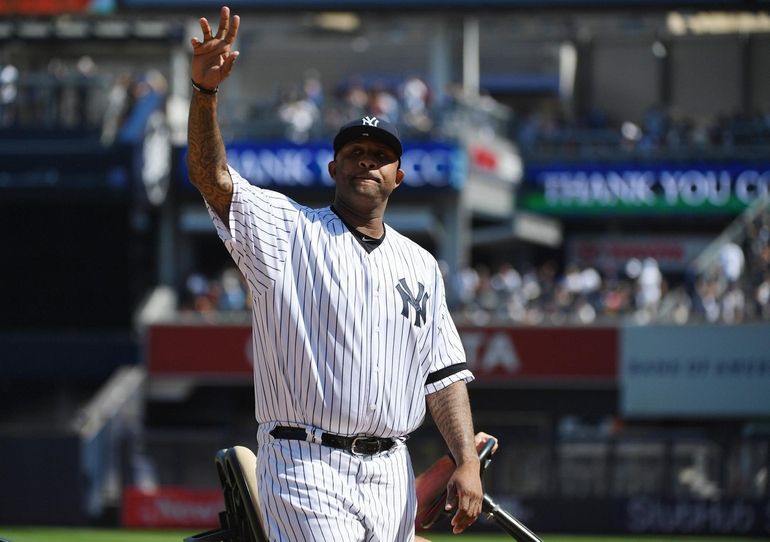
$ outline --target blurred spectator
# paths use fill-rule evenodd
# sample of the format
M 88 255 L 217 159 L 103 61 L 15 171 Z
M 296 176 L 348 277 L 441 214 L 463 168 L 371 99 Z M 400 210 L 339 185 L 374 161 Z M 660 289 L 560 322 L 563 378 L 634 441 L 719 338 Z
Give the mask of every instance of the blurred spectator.
M 453 288 L 455 292 L 455 297 L 458 301 L 457 308 L 461 311 L 465 311 L 469 310 L 475 298 L 477 289 L 479 284 L 479 274 L 475 269 L 466 266 L 459 270 L 453 281 Z
M 222 271 L 221 282 L 221 294 L 217 302 L 217 309 L 224 311 L 245 311 L 247 307 L 247 297 L 240 272 L 234 268 L 229 268 Z
M 354 118 L 362 116 L 367 113 L 369 100 L 369 95 L 365 87 L 359 78 L 354 77 L 348 82 L 343 99 L 343 118 Z
M 284 135 L 287 139 L 295 143 L 302 143 L 308 140 L 313 130 L 318 124 L 321 118 L 321 112 L 314 100 L 295 87 L 291 87 L 282 94 L 281 101 L 278 106 L 278 115 L 280 119 L 286 127 L 286 131 Z
M 770 270 L 765 272 L 764 279 L 757 287 L 755 293 L 755 300 L 757 304 L 759 318 L 765 320 L 770 320 Z
M 663 278 L 656 260 L 652 258 L 645 258 L 641 265 L 637 282 L 637 318 L 640 323 L 649 323 L 657 314 L 659 304 L 661 299 L 663 286 Z
M 727 281 L 729 285 L 735 284 L 740 278 L 743 272 L 745 260 L 743 251 L 739 245 L 734 242 L 726 242 L 719 251 L 719 261 L 723 275 Z
M 376 116 L 383 117 L 393 122 L 397 122 L 400 116 L 400 105 L 395 95 L 382 83 L 377 83 L 371 88 L 369 98 L 368 111 Z
M 721 299 L 721 317 L 723 322 L 727 324 L 736 324 L 743 321 L 745 310 L 745 299 L 743 291 L 737 284 L 733 283 L 728 286 Z
M 142 141 L 144 136 L 147 119 L 156 111 L 164 107 L 168 91 L 168 84 L 166 79 L 160 71 L 151 69 L 137 79 L 131 88 L 131 96 L 132 106 L 125 120 L 118 133 L 117 141 L 131 143 Z
M 14 125 L 16 121 L 18 90 L 19 71 L 13 64 L 8 64 L 0 68 L 0 128 L 5 128 Z
M 115 80 L 108 94 L 102 124 L 101 142 L 105 145 L 109 145 L 114 142 L 121 127 L 131 107 L 131 101 L 130 90 L 133 83 L 131 74 L 125 73 L 118 76 Z
M 402 85 L 400 91 L 401 98 L 403 105 L 403 122 L 409 128 L 418 132 L 427 133 L 432 129 L 433 123 L 428 111 L 430 92 L 428 85 L 420 78 L 416 76 L 410 76 Z
M 320 110 L 324 107 L 325 103 L 324 89 L 318 72 L 314 70 L 310 70 L 305 75 L 303 83 L 303 91 L 306 99 L 311 102 Z
M 100 126 L 102 119 L 102 107 L 100 102 L 103 94 L 97 87 L 98 66 L 91 56 L 85 55 L 79 58 L 76 64 L 74 87 L 76 88 L 75 109 L 77 117 L 74 124 L 82 129 L 92 129 Z
M 210 278 L 196 272 L 189 275 L 185 283 L 180 296 L 180 312 L 184 315 L 196 315 L 205 319 L 215 321 L 230 317 L 237 319 L 247 318 L 248 300 L 245 283 L 239 271 L 233 267 L 226 267 L 218 277 Z

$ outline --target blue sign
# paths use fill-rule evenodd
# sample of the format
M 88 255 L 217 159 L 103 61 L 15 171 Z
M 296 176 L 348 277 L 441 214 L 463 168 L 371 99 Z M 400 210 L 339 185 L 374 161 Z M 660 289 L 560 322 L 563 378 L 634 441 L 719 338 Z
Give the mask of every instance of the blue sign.
M 333 152 L 329 144 L 313 143 L 301 145 L 284 142 L 234 142 L 227 145 L 227 162 L 253 185 L 266 188 L 320 188 L 333 187 L 334 183 L 327 170 L 328 163 L 333 159 Z M 401 167 L 405 172 L 404 186 L 409 188 L 432 189 L 460 189 L 465 176 L 465 153 L 455 145 L 433 142 L 413 145 L 405 144 Z M 183 159 L 182 167 L 183 179 L 187 180 L 187 170 Z

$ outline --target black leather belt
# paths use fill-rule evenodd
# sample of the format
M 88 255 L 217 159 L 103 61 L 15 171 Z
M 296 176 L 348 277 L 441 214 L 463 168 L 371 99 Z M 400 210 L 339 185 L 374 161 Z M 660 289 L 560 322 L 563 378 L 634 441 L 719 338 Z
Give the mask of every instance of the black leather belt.
M 396 440 L 392 438 L 384 438 L 369 436 L 343 436 L 325 432 L 321 434 L 321 443 L 322 445 L 344 450 L 356 455 L 371 455 L 389 450 L 395 445 Z M 276 426 L 269 434 L 275 438 L 306 441 L 310 441 L 308 434 L 304 428 L 281 426 Z

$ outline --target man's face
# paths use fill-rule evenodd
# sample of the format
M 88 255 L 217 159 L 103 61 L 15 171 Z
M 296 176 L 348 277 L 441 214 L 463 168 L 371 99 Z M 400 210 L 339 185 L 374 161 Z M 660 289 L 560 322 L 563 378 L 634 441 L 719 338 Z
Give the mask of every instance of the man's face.
M 329 163 L 329 173 L 335 181 L 337 197 L 350 205 L 364 204 L 368 206 L 377 205 L 386 201 L 393 190 L 401 184 L 405 173 L 399 167 L 399 158 L 388 146 L 376 140 L 368 138 L 361 138 L 352 141 L 343 146 L 338 152 L 335 160 Z

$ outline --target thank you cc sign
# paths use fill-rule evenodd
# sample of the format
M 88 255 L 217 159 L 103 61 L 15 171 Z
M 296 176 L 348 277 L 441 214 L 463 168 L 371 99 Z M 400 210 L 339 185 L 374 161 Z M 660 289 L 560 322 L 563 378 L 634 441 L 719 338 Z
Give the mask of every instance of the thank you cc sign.
M 754 161 L 732 161 L 728 162 L 692 162 L 680 163 L 658 162 L 645 164 L 631 163 L 556 163 L 528 164 L 525 176 L 525 190 L 520 202 L 530 210 L 559 214 L 610 212 L 625 213 L 645 213 L 740 212 L 754 201 L 770 193 L 770 162 Z

